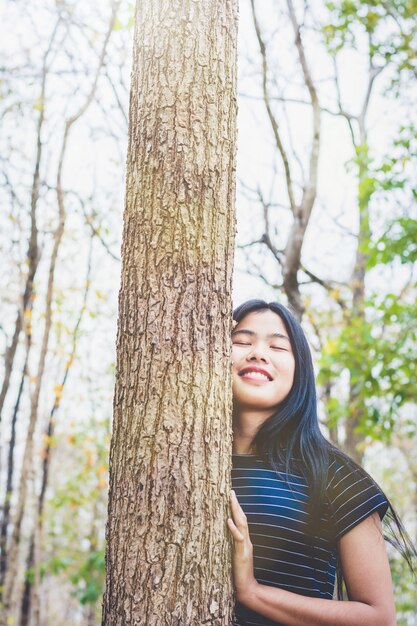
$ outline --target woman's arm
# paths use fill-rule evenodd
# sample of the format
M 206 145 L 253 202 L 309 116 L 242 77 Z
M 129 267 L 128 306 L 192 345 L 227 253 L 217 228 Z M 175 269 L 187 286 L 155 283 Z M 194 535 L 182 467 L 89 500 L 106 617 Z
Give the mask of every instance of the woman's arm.
M 233 519 L 228 519 L 228 525 L 234 540 L 233 575 L 237 600 L 246 607 L 268 618 L 289 626 L 371 626 L 395 626 L 396 622 L 391 576 L 378 514 L 374 513 L 342 537 L 338 545 L 349 601 L 338 601 L 307 597 L 280 589 L 260 584 L 256 581 L 253 571 L 253 554 L 246 517 L 237 500 L 236 495 L 232 491 L 231 508 Z

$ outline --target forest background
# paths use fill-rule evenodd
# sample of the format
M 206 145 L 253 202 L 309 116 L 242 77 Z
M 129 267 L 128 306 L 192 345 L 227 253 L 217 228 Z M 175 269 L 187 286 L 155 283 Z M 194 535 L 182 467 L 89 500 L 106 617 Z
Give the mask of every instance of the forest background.
M 2 60 L 0 64 L 0 172 L 2 191 L 0 202 L 1 332 L 2 371 L 0 397 L 0 585 L 13 572 L 15 624 L 58 626 L 99 624 L 104 577 L 104 535 L 107 501 L 107 463 L 111 424 L 122 221 L 134 4 L 128 1 L 56 0 L 5 1 L 2 5 Z M 237 232 L 234 285 L 234 305 L 254 296 L 290 303 L 303 322 L 314 353 L 324 432 L 367 467 L 390 497 L 413 539 L 417 542 L 417 421 L 415 396 L 417 219 L 416 0 L 301 2 L 274 0 L 240 1 Z M 399 625 L 417 625 L 417 590 L 403 562 L 391 552 Z

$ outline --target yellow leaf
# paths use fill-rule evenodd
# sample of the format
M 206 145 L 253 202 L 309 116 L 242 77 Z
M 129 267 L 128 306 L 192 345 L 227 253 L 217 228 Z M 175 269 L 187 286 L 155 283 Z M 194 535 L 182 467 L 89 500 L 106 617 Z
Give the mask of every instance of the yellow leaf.
M 107 472 L 107 467 L 104 465 L 100 465 L 97 469 L 97 473 L 100 477 L 101 474 L 101 476 Z
M 42 98 L 38 98 L 34 103 L 33 105 L 33 109 L 37 111 L 42 112 L 44 107 L 44 103 Z
M 95 455 L 91 449 L 87 449 L 85 450 L 86 460 L 86 464 L 90 467 L 92 467 L 94 464 L 95 459 L 94 458 Z
M 54 386 L 53 390 L 55 394 L 55 404 L 57 404 L 60 400 L 62 397 L 63 384 Z
M 328 354 L 329 355 L 334 355 L 336 352 L 337 345 L 337 341 L 334 339 L 332 339 L 327 341 L 324 350 L 324 352 Z

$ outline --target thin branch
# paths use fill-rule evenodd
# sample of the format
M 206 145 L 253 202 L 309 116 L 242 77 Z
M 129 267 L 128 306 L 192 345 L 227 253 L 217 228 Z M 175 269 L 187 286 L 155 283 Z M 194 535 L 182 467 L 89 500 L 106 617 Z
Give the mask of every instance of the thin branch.
M 295 36 L 295 42 L 304 78 L 310 97 L 313 110 L 313 139 L 310 153 L 309 174 L 309 178 L 305 187 L 301 204 L 303 209 L 303 218 L 308 220 L 310 214 L 316 197 L 317 189 L 318 167 L 321 131 L 321 111 L 317 93 L 307 61 L 301 37 L 300 27 L 297 21 L 292 0 L 287 0 L 288 9 Z
M 258 239 L 258 240 L 251 241 L 244 244 L 237 244 L 236 247 L 238 249 L 243 250 L 263 243 L 262 239 Z
M 249 194 L 254 194 L 256 197 L 256 199 L 259 199 L 259 185 L 256 189 L 247 184 L 244 180 L 239 178 L 238 180 L 239 184 L 245 191 L 250 193 L 243 193 L 244 197 L 245 197 L 250 201 L 254 200 L 252 199 Z M 268 206 L 271 208 L 281 209 L 287 211 L 289 207 L 287 205 L 277 202 L 268 201 Z M 273 182 L 271 184 L 270 198 L 272 196 L 272 192 Z M 276 169 L 274 164 L 274 178 L 276 175 Z
M 70 191 L 66 193 L 69 193 L 75 195 L 80 205 L 85 221 L 91 232 L 91 234 L 97 238 L 110 257 L 119 262 L 121 261 L 120 257 L 115 254 L 110 248 L 109 245 L 103 238 L 99 231 L 99 227 L 96 227 L 93 222 L 95 215 L 92 213 L 88 214 L 85 203 L 81 196 L 75 192 Z
M 332 294 L 333 296 L 338 293 L 337 287 L 341 285 L 345 286 L 345 284 L 337 281 L 329 281 L 322 279 L 312 272 L 307 270 L 302 264 L 300 268 L 311 280 L 311 282 L 318 284 Z M 334 299 L 342 309 L 346 309 L 346 304 L 342 298 L 338 295 Z
M 295 104 L 311 107 L 311 101 L 300 99 L 302 98 L 293 98 L 285 96 L 270 96 L 269 98 L 271 102 L 275 102 Z M 342 116 L 349 120 L 354 120 L 358 117 L 354 115 L 342 110 L 333 110 L 320 104 L 320 108 L 323 113 L 326 113 L 334 117 L 338 117 Z M 239 97 L 251 100 L 259 101 L 263 101 L 265 99 L 261 96 L 256 96 L 248 94 L 243 92 L 239 92 Z
M 267 74 L 268 70 L 267 61 L 266 47 L 262 37 L 256 14 L 254 0 L 251 0 L 252 14 L 257 38 L 262 58 L 262 82 L 263 96 L 268 115 L 274 135 L 275 141 L 283 162 L 285 173 L 287 191 L 292 211 L 295 213 L 297 207 L 294 194 L 292 179 L 288 156 L 282 142 L 277 121 L 273 113 L 271 108 L 267 84 Z
M 339 81 L 339 75 L 336 56 L 332 57 L 334 69 L 334 79 L 336 90 L 337 99 L 339 108 L 339 115 L 343 117 L 347 120 L 348 125 L 351 136 L 353 146 L 356 147 L 356 142 L 355 135 L 352 123 L 352 120 L 358 120 L 358 117 L 346 112 L 342 105 L 341 91 Z
M 127 129 L 128 125 L 128 118 L 126 110 L 125 111 L 126 108 L 122 103 L 119 96 L 119 93 L 114 84 L 108 72 L 106 70 L 105 75 L 111 87 L 116 101 L 119 109 L 125 122 L 126 126 Z
M 370 64 L 369 73 L 369 78 L 367 90 L 365 98 L 363 104 L 362 109 L 358 118 L 360 129 L 364 128 L 365 124 L 365 120 L 368 109 L 372 91 L 373 85 L 375 80 L 379 75 L 385 68 L 385 66 L 376 68 Z
M 301 175 L 302 183 L 303 189 L 306 182 L 306 175 L 304 167 L 302 162 L 298 155 L 297 151 L 295 150 L 293 138 L 290 121 L 288 114 L 286 103 L 283 103 L 283 111 L 285 118 L 288 132 L 289 142 L 292 154 L 299 167 Z M 310 105 L 311 107 L 311 102 Z
M 256 278 L 261 279 L 266 285 L 272 289 L 279 291 L 283 291 L 283 286 L 280 284 L 272 283 L 265 275 L 259 267 L 252 260 L 251 264 L 255 271 L 251 269 L 246 268 L 243 270 L 237 269 L 236 271 L 240 273 L 241 272 L 246 275 Z

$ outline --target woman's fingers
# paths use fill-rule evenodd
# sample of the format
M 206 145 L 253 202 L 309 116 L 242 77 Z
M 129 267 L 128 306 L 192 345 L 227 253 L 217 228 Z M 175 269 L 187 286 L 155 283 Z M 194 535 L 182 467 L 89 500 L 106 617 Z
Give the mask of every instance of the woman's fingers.
M 236 598 L 243 598 L 252 585 L 256 584 L 256 580 L 254 576 L 253 547 L 250 539 L 248 521 L 237 499 L 235 492 L 231 491 L 230 504 L 232 516 L 226 520 L 230 532 L 233 538 L 233 554 L 232 561 L 233 577 L 236 594 Z
M 231 499 L 230 501 L 233 518 L 236 525 L 242 529 L 247 529 L 247 519 L 237 499 L 235 492 L 232 489 L 231 495 Z
M 231 518 L 228 518 L 227 523 L 233 537 L 233 539 L 239 542 L 243 542 L 244 541 L 244 537 L 243 535 L 236 526 Z
M 246 516 L 241 508 L 234 491 L 231 491 L 231 509 L 233 518 L 228 518 L 228 527 L 234 539 L 244 550 L 252 546 L 249 535 L 249 530 Z

